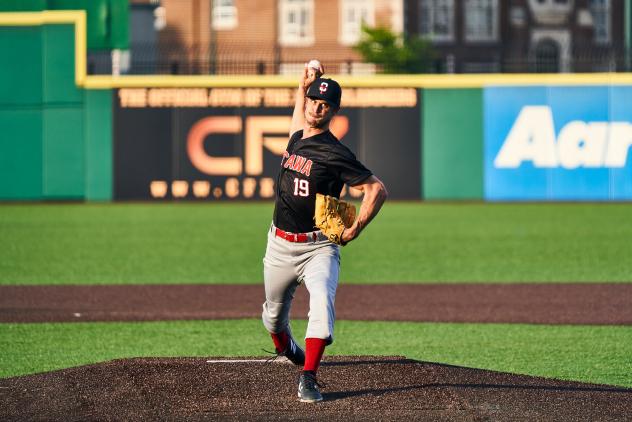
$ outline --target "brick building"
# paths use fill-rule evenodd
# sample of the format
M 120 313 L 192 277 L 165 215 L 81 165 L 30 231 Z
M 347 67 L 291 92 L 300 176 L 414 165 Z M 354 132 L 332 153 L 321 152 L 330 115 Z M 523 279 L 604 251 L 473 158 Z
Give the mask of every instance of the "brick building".
M 311 58 L 320 57 L 331 73 L 363 73 L 375 71 L 372 65 L 363 63 L 361 57 L 351 48 L 359 39 L 362 20 L 372 26 L 379 25 L 388 27 L 397 32 L 403 32 L 403 0 L 212 0 L 162 0 L 159 13 L 164 14 L 165 26 L 160 32 L 160 46 L 163 58 L 178 66 L 177 73 L 212 73 L 223 74 L 248 73 L 271 74 L 293 72 Z
M 136 13 L 152 14 L 157 35 L 154 45 L 141 44 L 132 39 L 132 72 L 137 73 L 223 74 L 262 74 L 293 73 L 312 57 L 322 59 L 329 73 L 365 74 L 380 70 L 366 62 L 351 48 L 359 40 L 361 21 L 371 26 L 385 26 L 395 32 L 423 36 L 431 41 L 437 53 L 434 71 L 452 73 L 518 72 L 573 72 L 620 71 L 628 68 L 629 58 L 626 53 L 625 0 L 271 0 L 132 0 L 132 22 Z M 138 57 L 150 57 L 155 63 L 150 67 Z M 148 20 L 136 18 L 137 23 Z
M 623 0 L 405 0 L 405 28 L 408 33 L 420 35 L 431 39 L 440 56 L 439 71 L 452 73 L 489 72 L 582 72 L 620 70 L 624 68 L 625 13 Z

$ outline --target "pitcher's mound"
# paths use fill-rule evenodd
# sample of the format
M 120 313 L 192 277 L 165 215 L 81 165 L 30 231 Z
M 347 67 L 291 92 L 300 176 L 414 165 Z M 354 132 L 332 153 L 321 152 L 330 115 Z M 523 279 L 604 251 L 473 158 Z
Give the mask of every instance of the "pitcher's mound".
M 298 369 L 290 363 L 276 362 L 267 363 L 260 358 L 212 358 L 151 358 L 118 360 L 46 373 L 5 379 L 0 379 L 0 420 L 271 420 L 317 419 L 322 420 L 516 420 L 629 420 L 632 416 L 632 389 L 569 382 L 416 361 L 400 357 L 327 357 L 318 373 L 325 401 L 315 404 L 300 403 L 297 398 Z

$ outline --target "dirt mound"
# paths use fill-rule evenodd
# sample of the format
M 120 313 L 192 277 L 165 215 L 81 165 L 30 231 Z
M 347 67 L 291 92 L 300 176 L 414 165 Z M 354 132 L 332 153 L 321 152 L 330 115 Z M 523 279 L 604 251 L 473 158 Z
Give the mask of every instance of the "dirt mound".
M 479 420 L 630 420 L 632 414 L 632 389 L 568 382 L 416 361 L 399 357 L 327 357 L 319 373 L 319 381 L 326 385 L 322 390 L 325 401 L 317 404 L 300 403 L 296 396 L 298 369 L 289 363 L 267 363 L 260 359 L 144 358 L 121 360 L 14 378 L 0 379 L 0 420 L 307 420 L 452 420 L 456 419 Z

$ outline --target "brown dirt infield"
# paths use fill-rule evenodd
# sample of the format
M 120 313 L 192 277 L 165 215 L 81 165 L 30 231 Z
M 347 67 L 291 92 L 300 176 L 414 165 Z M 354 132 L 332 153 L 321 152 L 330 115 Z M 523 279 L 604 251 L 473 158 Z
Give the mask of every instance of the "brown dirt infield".
M 557 421 L 596 420 L 632 420 L 632 389 L 555 380 L 416 361 L 398 357 L 326 357 L 318 377 L 327 385 L 323 390 L 325 401 L 317 404 L 302 404 L 296 398 L 297 368 L 288 363 L 232 362 L 210 363 L 200 358 L 144 358 L 114 361 L 39 374 L 0 379 L 0 420 L 348 420 L 553 420 Z M 371 320 L 569 324 L 632 324 L 632 284 L 409 285 L 340 285 L 336 306 L 338 319 Z M 190 319 L 259 318 L 263 294 L 263 286 L 193 285 L 144 285 L 140 286 L 0 286 L 0 322 L 105 321 L 134 321 Z M 305 318 L 307 311 L 307 293 L 300 288 L 292 312 L 294 318 Z
M 453 284 L 431 285 L 398 284 L 390 285 L 340 285 L 336 299 L 337 319 L 358 320 L 514 323 L 568 324 L 632 324 L 632 284 Z M 264 295 L 263 285 L 110 285 L 106 286 L 0 286 L 0 322 L 105 321 L 192 320 L 204 319 L 259 318 Z M 306 319 L 308 298 L 305 288 L 298 288 L 291 317 Z
M 168 359 L 159 358 L 119 360 L 40 374 L 0 380 L 0 420 L 123 420 L 130 421 L 153 420 L 360 420 L 544 420 L 567 421 L 630 420 L 632 405 L 632 389 L 568 382 L 416 361 L 397 357 L 328 357 L 319 371 L 325 401 L 315 404 L 300 403 L 296 396 L 297 369 L 292 364 L 255 362 L 207 363 L 205 359 L 184 358 Z

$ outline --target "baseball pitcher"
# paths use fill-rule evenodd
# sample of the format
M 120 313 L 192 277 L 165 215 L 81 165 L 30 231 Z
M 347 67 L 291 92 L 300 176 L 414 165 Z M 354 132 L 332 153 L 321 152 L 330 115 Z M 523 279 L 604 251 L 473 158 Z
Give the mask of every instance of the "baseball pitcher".
M 317 402 L 322 400 L 316 375 L 325 347 L 333 342 L 335 313 L 334 302 L 338 282 L 340 261 L 339 248 L 356 238 L 378 213 L 387 196 L 385 186 L 329 130 L 330 121 L 339 111 L 342 91 L 340 85 L 334 80 L 320 77 L 324 71 L 319 62 L 315 66 L 312 61 L 305 68 L 299 82 L 291 124 L 289 142 L 282 158 L 276 186 L 276 198 L 272 224 L 269 231 L 264 263 L 265 300 L 262 315 L 263 325 L 270 332 L 277 354 L 285 356 L 295 364 L 302 367 L 298 388 L 298 396 L 301 402 Z M 296 288 L 303 283 L 309 292 L 308 324 L 305 336 L 305 351 L 297 344 L 290 331 L 289 320 L 290 309 Z M 339 199 L 344 183 L 359 190 L 364 194 L 357 216 L 354 206 Z

